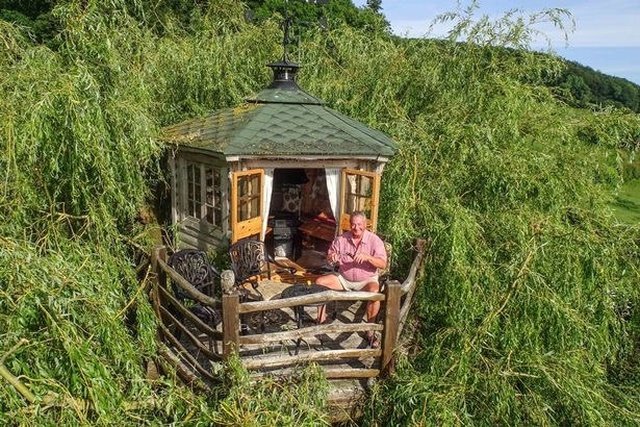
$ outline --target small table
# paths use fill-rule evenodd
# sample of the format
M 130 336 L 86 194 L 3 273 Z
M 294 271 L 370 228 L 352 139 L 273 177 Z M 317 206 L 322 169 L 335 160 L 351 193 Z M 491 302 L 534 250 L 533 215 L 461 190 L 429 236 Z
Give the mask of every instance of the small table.
M 336 224 L 329 223 L 315 220 L 309 220 L 299 226 L 297 230 L 305 235 L 320 239 L 328 242 L 332 242 L 335 237 L 336 229 Z
M 295 284 L 288 287 L 281 292 L 280 298 L 290 298 L 309 295 L 330 290 L 323 286 L 315 284 L 308 285 L 302 284 Z M 296 323 L 299 330 L 302 326 L 302 320 L 304 313 L 304 305 L 298 305 L 293 308 Z M 296 349 L 295 354 L 298 354 L 300 345 L 303 340 L 301 337 L 296 342 Z M 306 304 L 312 306 L 322 305 L 325 303 L 316 303 L 312 304 Z
M 301 284 L 294 284 L 284 289 L 280 294 L 280 298 L 289 298 L 310 295 L 321 292 L 328 291 L 328 288 L 320 285 L 314 284 L 309 285 Z M 295 316 L 298 328 L 302 328 L 302 319 L 304 312 L 304 305 L 294 306 Z M 307 304 L 311 306 L 323 305 L 325 303 L 316 303 L 314 304 Z

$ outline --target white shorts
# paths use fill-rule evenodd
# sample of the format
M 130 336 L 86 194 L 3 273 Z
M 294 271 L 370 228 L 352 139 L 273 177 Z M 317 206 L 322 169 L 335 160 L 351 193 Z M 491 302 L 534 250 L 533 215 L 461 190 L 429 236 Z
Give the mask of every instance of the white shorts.
M 378 283 L 378 275 L 376 274 L 362 281 L 353 282 L 346 279 L 338 273 L 337 277 L 344 290 L 349 291 L 357 291 L 361 289 L 369 283 L 373 282 Z

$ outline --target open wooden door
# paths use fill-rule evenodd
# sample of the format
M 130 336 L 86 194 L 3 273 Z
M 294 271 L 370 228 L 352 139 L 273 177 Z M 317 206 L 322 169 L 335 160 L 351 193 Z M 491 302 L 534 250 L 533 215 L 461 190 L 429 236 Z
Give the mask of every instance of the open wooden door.
M 375 232 L 377 228 L 378 206 L 379 201 L 380 175 L 374 172 L 347 169 L 343 169 L 342 173 L 340 225 L 341 230 L 350 230 L 350 214 L 354 211 L 361 211 L 365 213 L 367 217 L 367 228 L 371 231 Z
M 260 235 L 262 224 L 262 186 L 265 172 L 261 169 L 254 169 L 245 171 L 232 172 L 231 177 L 231 243 L 234 243 L 241 239 L 255 235 Z

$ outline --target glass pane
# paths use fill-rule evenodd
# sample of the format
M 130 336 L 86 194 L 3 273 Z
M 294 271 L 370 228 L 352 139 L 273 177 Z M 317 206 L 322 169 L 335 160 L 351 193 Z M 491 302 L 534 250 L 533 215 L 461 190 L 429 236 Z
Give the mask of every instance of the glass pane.
M 213 171 L 212 167 L 205 167 L 204 171 L 205 185 L 205 192 L 204 209 L 205 213 L 204 218 L 209 224 L 213 224 L 213 219 L 214 214 L 212 206 L 213 206 L 214 191 L 213 186 L 214 186 Z
M 254 175 L 250 176 L 250 191 L 252 196 L 255 195 L 259 195 L 260 189 L 259 187 L 260 183 L 260 175 Z
M 201 171 L 199 165 L 194 165 L 196 164 L 192 165 L 194 172 L 194 177 L 193 181 L 199 186 L 200 186 L 201 175 Z
M 260 199 L 259 198 L 255 198 L 251 200 L 250 209 L 250 218 L 256 217 L 259 216 L 259 207 L 260 209 L 259 203 Z
M 238 217 L 239 221 L 243 221 L 260 216 L 260 202 L 261 182 L 259 174 L 243 176 L 238 178 L 238 198 L 237 203 Z
M 205 192 L 206 196 L 206 201 L 205 201 L 207 205 L 213 205 L 214 189 L 214 185 L 213 170 L 210 168 L 205 168 L 205 176 L 206 188 Z
M 214 184 L 213 187 L 215 196 L 214 198 L 215 202 L 214 205 L 219 206 L 221 203 L 221 181 L 220 172 L 217 168 L 212 170 L 213 174 L 213 180 Z
M 368 176 L 352 174 L 346 174 L 345 205 L 345 213 L 350 214 L 355 211 L 363 211 L 369 219 L 371 216 L 372 192 L 373 190 L 374 178 Z
M 193 208 L 192 204 L 193 198 L 193 188 L 194 172 L 194 168 L 192 164 L 188 164 L 187 167 L 187 184 L 186 182 L 187 188 L 187 215 L 193 215 Z
M 247 178 L 243 176 L 238 179 L 238 194 L 240 198 L 245 197 L 249 192 L 249 182 Z
M 371 197 L 372 191 L 373 179 L 370 177 L 361 176 L 360 189 L 359 195 L 360 194 L 367 197 Z
M 222 225 L 222 212 L 221 208 L 217 207 L 215 207 L 213 208 L 214 216 L 213 221 L 212 223 L 217 226 L 221 227 Z
M 193 191 L 192 187 L 194 179 L 194 169 L 193 165 L 189 164 L 188 166 L 187 164 L 187 180 L 188 194 L 188 198 L 192 199 L 193 197 Z
M 347 188 L 346 190 L 347 194 L 352 194 L 356 192 L 357 176 L 353 175 L 347 175 Z
M 222 184 L 220 170 L 214 168 L 213 172 L 214 188 L 213 207 L 214 211 L 213 216 L 214 214 L 213 224 L 220 227 L 222 226 Z

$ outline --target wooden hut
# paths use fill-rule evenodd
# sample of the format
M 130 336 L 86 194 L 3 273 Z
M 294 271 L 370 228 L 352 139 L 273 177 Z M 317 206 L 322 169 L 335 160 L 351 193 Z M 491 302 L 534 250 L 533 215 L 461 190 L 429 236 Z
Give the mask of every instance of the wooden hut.
M 349 212 L 360 210 L 367 213 L 370 229 L 376 230 L 381 174 L 385 164 L 394 153 L 396 145 L 386 135 L 330 108 L 321 100 L 305 92 L 296 83 L 297 64 L 286 61 L 269 64 L 275 74 L 272 84 L 237 107 L 218 110 L 207 116 L 188 120 L 168 127 L 164 134 L 164 140 L 175 147 L 169 160 L 172 195 L 171 216 L 176 228 L 176 246 L 180 248 L 217 249 L 251 236 L 267 242 L 269 248 L 279 255 L 295 259 L 300 257 L 303 248 L 316 248 L 329 241 L 342 229 L 348 229 Z

